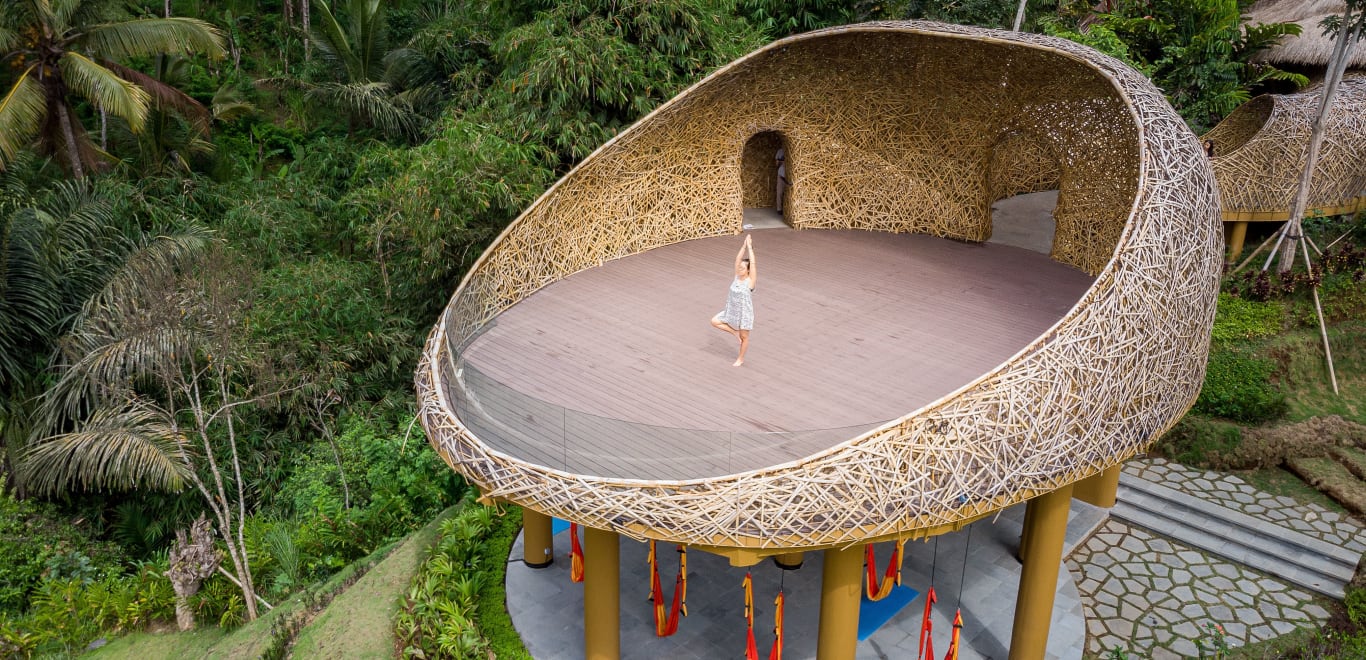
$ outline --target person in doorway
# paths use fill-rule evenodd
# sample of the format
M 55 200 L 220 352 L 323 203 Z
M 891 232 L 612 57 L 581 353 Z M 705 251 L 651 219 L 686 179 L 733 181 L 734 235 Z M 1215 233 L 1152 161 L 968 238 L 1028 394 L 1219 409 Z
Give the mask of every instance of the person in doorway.
M 732 366 L 742 366 L 749 343 L 749 335 L 753 327 L 754 315 L 752 296 L 757 280 L 757 263 L 752 244 L 752 235 L 747 235 L 744 243 L 735 257 L 734 268 L 734 278 L 730 286 L 724 310 L 711 319 L 711 324 L 715 327 L 731 334 L 739 340 L 739 354 Z
M 779 147 L 775 154 L 775 158 L 777 166 L 776 189 L 776 198 L 775 207 L 780 217 L 783 213 L 783 202 L 785 190 L 787 186 L 785 164 L 785 152 L 783 148 Z
M 1202 143 L 1205 153 L 1208 158 L 1212 158 L 1215 157 L 1215 144 L 1212 140 L 1206 139 Z

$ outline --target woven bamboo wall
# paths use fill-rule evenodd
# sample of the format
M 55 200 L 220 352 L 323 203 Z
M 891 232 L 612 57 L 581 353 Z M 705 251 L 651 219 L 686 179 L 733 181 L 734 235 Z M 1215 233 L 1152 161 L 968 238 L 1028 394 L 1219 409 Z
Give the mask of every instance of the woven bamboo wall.
M 1211 168 L 1195 138 L 1148 80 L 1118 62 L 1074 43 L 1041 36 L 916 22 L 853 25 L 784 39 L 725 67 L 666 104 L 596 152 L 528 209 L 483 256 L 458 290 L 429 339 L 416 379 L 423 423 L 440 454 L 488 496 L 631 536 L 713 546 L 776 549 L 841 544 L 953 525 L 1099 472 L 1142 450 L 1190 406 L 1202 381 L 1221 263 L 1219 213 Z M 1055 327 L 1016 356 L 963 389 L 886 426 L 801 461 L 747 473 L 689 482 L 645 482 L 569 474 L 498 454 L 470 434 L 451 411 L 444 384 L 453 380 L 455 353 L 488 319 L 546 284 L 601 262 L 682 240 L 737 232 L 742 202 L 740 162 L 746 139 L 768 129 L 787 137 L 793 225 L 918 232 L 970 240 L 986 237 L 991 195 L 1030 184 L 1028 168 L 994 167 L 989 149 L 1013 133 L 1026 132 L 1057 158 L 1061 186 L 1054 257 L 1098 275 L 1094 286 Z
M 1061 157 L 1053 146 L 1040 137 L 1024 131 L 1012 131 L 1002 135 L 989 151 L 988 178 L 988 203 L 1014 195 L 1060 189 L 1061 183 Z
M 1291 95 L 1268 95 L 1256 98 L 1236 110 L 1204 137 L 1215 142 L 1214 172 L 1219 185 L 1225 214 L 1250 213 L 1264 214 L 1260 219 L 1287 219 L 1293 206 L 1299 176 L 1304 167 L 1308 142 L 1320 103 L 1321 86 Z M 1341 82 L 1326 124 L 1318 164 L 1311 180 L 1309 208 L 1349 208 L 1366 202 L 1366 109 L 1366 77 L 1352 75 Z

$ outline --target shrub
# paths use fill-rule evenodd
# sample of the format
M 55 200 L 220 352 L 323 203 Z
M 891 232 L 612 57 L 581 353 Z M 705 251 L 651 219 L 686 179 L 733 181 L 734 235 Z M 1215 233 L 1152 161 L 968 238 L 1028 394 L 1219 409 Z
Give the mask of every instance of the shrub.
M 85 583 L 91 582 L 106 574 L 117 573 L 120 553 L 114 544 L 95 540 L 93 532 L 86 525 L 69 520 L 53 505 L 29 501 L 18 501 L 0 490 L 0 614 L 7 612 L 17 615 L 26 610 L 29 595 L 44 578 L 74 578 Z
M 1251 340 L 1272 336 L 1281 330 L 1284 314 L 1284 310 L 1281 304 L 1276 302 L 1259 302 L 1221 293 L 1218 297 L 1217 311 L 1212 333 L 1213 341 L 1222 343 Z
M 1275 363 L 1269 359 L 1250 356 L 1240 351 L 1215 347 L 1210 356 L 1203 387 L 1194 408 L 1195 412 L 1250 424 L 1266 422 L 1282 417 L 1288 410 L 1287 396 L 1273 380 L 1276 373 Z
M 10 618 L 0 615 L 0 657 L 48 656 L 74 653 L 82 649 L 92 640 L 104 634 L 126 632 L 142 628 L 154 621 L 174 618 L 174 593 L 169 582 L 164 577 L 166 566 L 164 561 L 139 564 L 131 574 L 110 576 L 89 584 L 80 579 L 46 579 L 32 593 L 30 610 L 22 618 Z
M 1179 421 L 1171 430 L 1158 441 L 1155 448 L 1164 455 L 1179 462 L 1190 465 L 1210 466 L 1221 457 L 1234 453 L 1242 442 L 1241 430 L 1235 425 L 1189 416 Z
M 336 442 L 350 493 L 350 507 L 346 506 L 339 470 L 331 446 L 322 441 L 314 444 L 284 484 L 277 499 L 277 513 L 294 517 L 299 526 L 294 542 L 303 577 L 320 577 L 360 558 L 384 542 L 402 536 L 424 524 L 442 510 L 459 500 L 465 484 L 426 444 L 418 429 L 405 439 L 407 420 L 375 420 L 356 415 L 344 415 Z
M 506 554 L 490 558 L 485 551 L 487 539 L 499 525 L 499 514 L 493 509 L 479 506 L 466 499 L 460 512 L 441 522 L 439 538 L 429 557 L 414 577 L 400 611 L 395 618 L 395 635 L 400 653 L 404 656 L 455 658 L 482 657 L 490 652 L 490 644 L 478 626 L 478 605 L 486 587 L 493 581 L 501 582 L 500 571 L 505 570 Z
M 1366 588 L 1352 589 L 1347 595 L 1344 604 L 1346 606 L 1348 617 L 1352 624 L 1360 628 L 1366 629 Z

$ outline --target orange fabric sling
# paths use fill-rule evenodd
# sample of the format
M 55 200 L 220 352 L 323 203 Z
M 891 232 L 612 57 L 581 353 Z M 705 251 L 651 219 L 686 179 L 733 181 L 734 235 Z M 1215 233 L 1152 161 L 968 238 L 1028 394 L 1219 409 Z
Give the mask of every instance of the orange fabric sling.
M 774 602 L 775 606 L 775 612 L 774 616 L 775 620 L 774 629 L 775 639 L 769 655 L 769 660 L 782 660 L 783 642 L 784 635 L 783 630 L 784 606 L 785 600 L 784 593 L 780 590 Z
M 953 629 L 950 647 L 943 660 L 958 660 L 959 654 L 960 633 L 963 626 L 961 608 L 957 610 L 953 625 Z
M 666 613 L 661 581 L 659 576 L 656 549 L 656 542 L 652 540 L 649 544 L 648 562 L 651 570 L 651 590 L 650 601 L 653 602 L 657 636 L 662 637 L 670 636 L 677 632 L 681 615 L 687 617 L 686 604 L 686 590 L 687 586 L 686 569 L 687 560 L 685 547 L 678 544 L 677 549 L 680 554 L 680 566 L 676 581 L 671 612 Z
M 901 574 L 903 553 L 905 541 L 899 540 L 880 583 L 877 574 L 874 549 L 872 544 L 866 545 L 866 569 L 865 590 L 867 599 L 871 601 L 879 601 L 890 595 L 894 587 L 902 584 Z
M 938 600 L 933 586 L 928 589 L 926 596 L 926 601 L 922 623 L 922 629 L 920 635 L 920 641 L 917 656 L 917 660 L 933 660 L 932 635 L 932 624 L 931 613 L 932 605 Z
M 745 607 L 744 611 L 747 622 L 747 644 L 745 656 L 746 660 L 759 660 L 757 646 L 753 630 L 754 615 L 753 600 L 752 577 L 748 571 L 742 583 L 745 591 Z
M 583 551 L 579 540 L 578 529 L 578 525 L 571 522 L 570 526 L 571 540 L 571 580 L 576 583 L 584 582 L 584 562 Z

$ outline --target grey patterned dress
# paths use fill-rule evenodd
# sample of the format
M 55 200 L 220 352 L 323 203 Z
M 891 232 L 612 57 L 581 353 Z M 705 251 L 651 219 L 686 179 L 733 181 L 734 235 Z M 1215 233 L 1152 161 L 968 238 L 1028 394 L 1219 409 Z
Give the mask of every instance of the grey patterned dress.
M 720 320 L 736 330 L 752 330 L 754 319 L 752 292 L 746 281 L 736 277 L 730 286 L 725 308 L 718 316 Z

